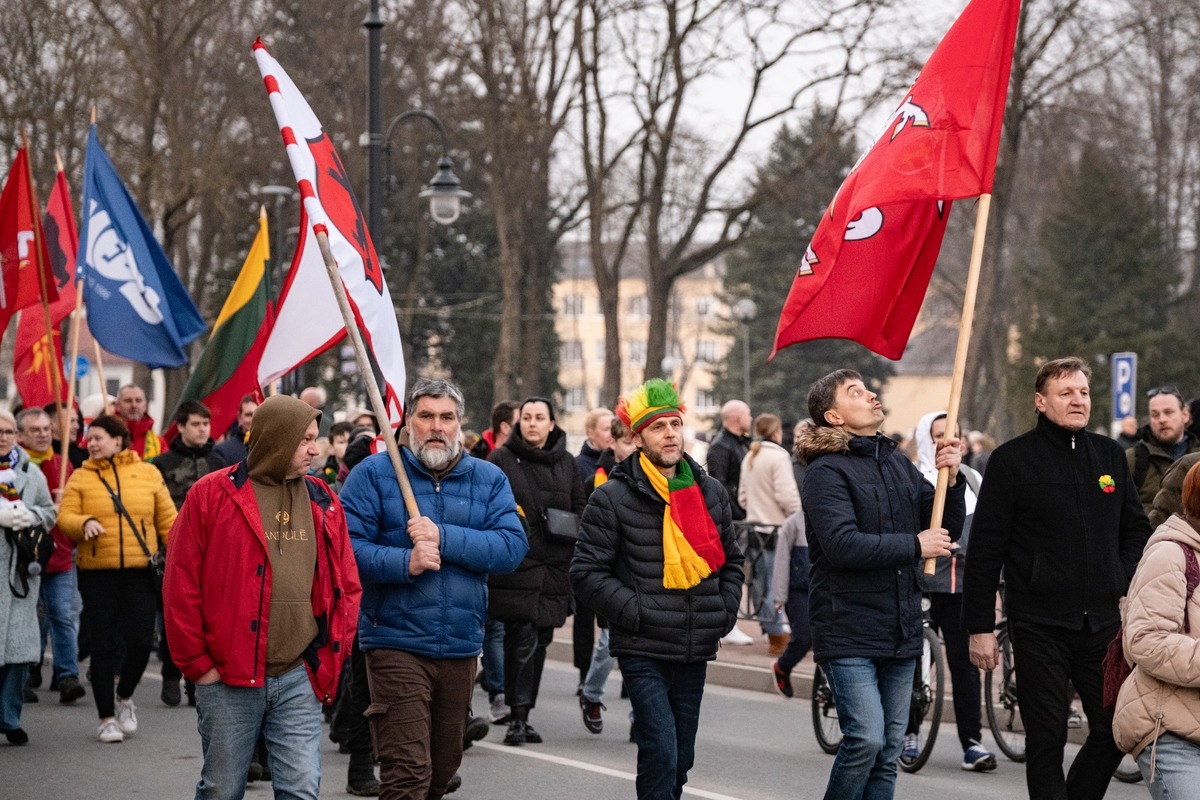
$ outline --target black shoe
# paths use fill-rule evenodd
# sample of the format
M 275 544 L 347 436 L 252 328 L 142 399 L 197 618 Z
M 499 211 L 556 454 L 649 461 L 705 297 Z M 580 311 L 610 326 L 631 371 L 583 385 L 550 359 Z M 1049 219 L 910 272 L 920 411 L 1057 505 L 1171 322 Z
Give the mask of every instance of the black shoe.
M 63 678 L 59 684 L 60 704 L 70 704 L 86 695 L 86 691 L 82 685 L 78 677 L 74 675 L 70 675 Z
M 482 717 L 477 717 L 469 716 L 464 729 L 463 744 L 463 750 L 470 749 L 474 742 L 482 739 L 487 735 L 489 727 L 487 720 Z
M 584 697 L 580 697 L 580 703 L 584 727 L 592 734 L 601 734 L 603 730 L 602 710 L 607 710 L 601 703 L 589 701 Z
M 12 745 L 18 746 L 27 744 L 29 740 L 28 734 L 21 727 L 14 730 L 7 730 L 3 731 L 8 742 Z
M 778 661 L 775 661 L 772 666 L 772 671 L 776 689 L 785 697 L 790 698 L 794 697 L 794 691 L 789 674 L 783 671 Z
M 531 744 L 539 744 L 543 742 L 543 738 L 527 721 L 524 725 L 525 729 L 525 742 Z
M 451 794 L 457 791 L 462 786 L 462 776 L 456 773 L 447 784 L 444 794 Z
M 33 689 L 39 689 L 42 685 L 43 679 L 41 665 L 39 664 L 30 668 L 27 681 L 28 686 Z
M 49 691 L 53 692 L 60 691 L 60 680 L 57 674 L 52 674 L 51 680 L 48 686 Z
M 40 702 L 37 693 L 27 685 L 24 689 L 23 696 L 23 703 L 27 704 Z
M 350 795 L 357 796 L 374 797 L 379 795 L 381 790 L 381 783 L 373 776 L 369 779 L 362 779 L 357 781 L 349 780 L 345 791 Z
M 525 722 L 513 719 L 509 722 L 503 744 L 513 746 L 523 744 L 527 742 L 526 733 L 527 727 Z
M 179 705 L 182 699 L 179 679 L 164 679 L 161 694 L 161 700 L 168 706 L 174 707 Z
M 255 759 L 250 763 L 247 778 L 247 783 L 251 783 L 262 780 L 263 772 L 263 765 L 261 764 Z
M 373 760 L 369 752 L 351 755 L 348 773 L 346 792 L 354 796 L 362 796 L 373 797 L 379 795 L 382 786 L 375 775 Z

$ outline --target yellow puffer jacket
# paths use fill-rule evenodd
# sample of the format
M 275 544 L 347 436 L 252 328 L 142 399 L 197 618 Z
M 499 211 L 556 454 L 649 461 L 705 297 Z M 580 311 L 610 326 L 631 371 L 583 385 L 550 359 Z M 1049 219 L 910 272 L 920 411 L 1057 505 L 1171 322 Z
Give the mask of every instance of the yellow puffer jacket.
M 1133 670 L 1122 686 L 1116 702 L 1113 725 L 1114 738 L 1121 751 L 1137 755 L 1166 731 L 1193 742 L 1200 742 L 1200 590 L 1186 598 L 1185 554 L 1176 542 L 1182 542 L 1200 551 L 1200 533 L 1179 515 L 1172 515 L 1150 538 L 1131 584 L 1125 611 L 1123 644 L 1126 658 L 1133 663 Z M 1185 604 L 1188 611 L 1189 633 L 1183 630 Z
M 147 548 L 153 553 L 164 543 L 176 516 L 176 510 L 159 469 L 144 461 L 133 451 L 127 448 L 110 459 L 90 459 L 72 474 L 65 486 L 58 516 L 58 528 L 78 544 L 76 559 L 79 569 L 145 568 L 148 560 L 129 524 L 117 510 L 100 476 L 116 491 L 130 515 L 144 531 Z M 105 529 L 105 534 L 84 543 L 84 524 L 91 519 L 97 520 Z

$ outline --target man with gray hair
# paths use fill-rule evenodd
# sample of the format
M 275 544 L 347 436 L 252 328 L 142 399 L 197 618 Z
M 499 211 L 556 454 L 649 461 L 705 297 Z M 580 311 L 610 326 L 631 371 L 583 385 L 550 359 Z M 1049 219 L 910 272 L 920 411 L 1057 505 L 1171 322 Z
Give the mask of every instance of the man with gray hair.
M 360 619 L 360 645 L 365 654 L 372 699 L 367 712 L 380 769 L 381 796 L 419 800 L 442 798 L 461 762 L 464 730 L 487 613 L 487 575 L 514 571 L 529 547 L 507 478 L 499 468 L 462 451 L 459 433 L 465 402 L 457 386 L 442 379 L 418 379 L 406 404 L 407 422 L 399 435 L 402 463 L 410 481 L 420 515 L 410 516 L 403 501 L 391 460 L 386 454 L 371 455 L 352 470 L 340 494 L 365 592 Z

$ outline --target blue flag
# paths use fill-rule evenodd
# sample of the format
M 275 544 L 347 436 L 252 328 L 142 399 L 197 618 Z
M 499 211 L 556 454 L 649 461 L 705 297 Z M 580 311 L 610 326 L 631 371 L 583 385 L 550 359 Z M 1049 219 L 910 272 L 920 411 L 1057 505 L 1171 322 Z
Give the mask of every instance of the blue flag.
M 184 347 L 205 332 L 206 325 L 98 140 L 96 126 L 91 126 L 85 155 L 82 217 L 76 279 L 83 281 L 85 302 L 88 308 L 88 325 L 95 339 L 108 351 L 153 367 L 179 367 L 189 362 Z

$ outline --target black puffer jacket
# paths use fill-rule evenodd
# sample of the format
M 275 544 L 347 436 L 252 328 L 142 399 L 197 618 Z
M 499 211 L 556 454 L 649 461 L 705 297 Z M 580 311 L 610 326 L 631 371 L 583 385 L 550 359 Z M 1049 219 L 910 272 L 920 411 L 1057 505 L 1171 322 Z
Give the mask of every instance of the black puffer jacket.
M 202 447 L 192 447 L 184 443 L 181 435 L 177 435 L 172 440 L 167 451 L 154 458 L 152 462 L 162 474 L 177 510 L 182 506 L 188 490 L 203 476 L 224 466 L 224 462 L 214 451 L 214 441 L 210 438 Z
M 923 622 L 919 576 L 923 566 L 917 534 L 929 527 L 935 491 L 912 462 L 897 451 L 895 441 L 880 434 L 871 437 L 851 435 L 835 428 L 819 427 L 802 433 L 800 452 L 808 464 L 801 497 L 811 560 L 810 609 L 814 659 L 818 661 L 835 658 L 910 658 L 921 654 Z M 960 477 L 948 493 L 942 525 L 956 541 L 963 528 L 965 481 Z
M 652 487 L 635 453 L 615 467 L 606 482 L 595 490 L 584 513 L 582 531 L 570 572 L 577 596 L 610 623 L 610 652 L 614 655 L 632 655 L 679 662 L 707 661 L 716 658 L 719 639 L 734 626 L 742 590 L 744 557 L 736 543 L 728 497 L 722 487 L 686 455 L 721 539 L 727 559 L 720 569 L 687 591 L 663 587 L 663 515 L 666 505 Z
M 566 451 L 566 434 L 557 426 L 551 431 L 544 448 L 534 448 L 523 440 L 518 423 L 504 445 L 491 453 L 488 460 L 500 467 L 508 478 L 515 498 L 528 523 L 529 552 L 514 573 L 489 577 L 489 615 L 491 619 L 508 622 L 533 622 L 540 628 L 561 626 L 570 612 L 571 596 L 568 572 L 574 547 L 570 542 L 551 539 L 546 532 L 543 513 L 545 508 L 555 508 L 581 514 L 586 503 L 584 488 L 578 474 L 575 458 Z

